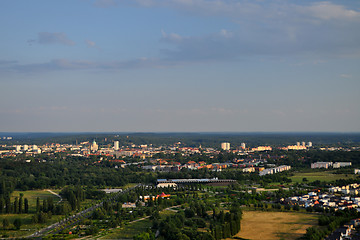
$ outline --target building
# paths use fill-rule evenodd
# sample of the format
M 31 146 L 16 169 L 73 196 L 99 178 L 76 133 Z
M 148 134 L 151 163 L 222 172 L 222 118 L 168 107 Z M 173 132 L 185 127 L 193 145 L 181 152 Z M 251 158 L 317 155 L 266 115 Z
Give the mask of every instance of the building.
M 272 147 L 270 146 L 260 146 L 256 148 L 252 148 L 252 151 L 271 151 L 272 149 Z
M 114 150 L 117 150 L 115 151 L 119 150 L 119 141 L 114 141 Z
M 94 152 L 98 151 L 98 146 L 95 140 L 94 140 L 90 148 L 92 152 L 93 151 Z
M 287 146 L 286 149 L 291 150 L 306 150 L 307 148 L 303 145 L 289 145 L 291 146 Z
M 246 144 L 245 143 L 241 143 L 241 147 L 242 149 L 246 149 Z
M 332 166 L 333 163 L 331 162 L 315 162 L 317 163 L 312 163 L 311 166 L 311 168 L 326 168 L 326 169 Z
M 16 145 L 15 149 L 16 147 L 16 152 L 20 152 L 21 150 L 21 145 Z
M 351 166 L 352 163 L 350 162 L 336 162 L 333 164 L 333 168 L 338 168 Z
M 224 143 L 221 143 L 221 149 L 226 151 L 229 150 L 230 150 L 230 143 L 226 142 L 222 142 Z
M 308 147 L 312 147 L 312 142 L 308 142 L 307 145 Z

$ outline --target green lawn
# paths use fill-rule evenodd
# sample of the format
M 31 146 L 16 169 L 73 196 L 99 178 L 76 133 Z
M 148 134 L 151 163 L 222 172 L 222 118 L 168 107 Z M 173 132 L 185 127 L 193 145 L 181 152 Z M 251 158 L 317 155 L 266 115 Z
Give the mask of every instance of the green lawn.
M 316 180 L 329 182 L 334 181 L 340 179 L 348 179 L 355 178 L 355 176 L 351 174 L 333 174 L 333 171 L 325 171 L 321 172 L 295 172 L 293 177 L 292 175 L 290 178 L 293 182 L 303 183 L 303 178 L 305 178 L 310 182 L 316 181 Z

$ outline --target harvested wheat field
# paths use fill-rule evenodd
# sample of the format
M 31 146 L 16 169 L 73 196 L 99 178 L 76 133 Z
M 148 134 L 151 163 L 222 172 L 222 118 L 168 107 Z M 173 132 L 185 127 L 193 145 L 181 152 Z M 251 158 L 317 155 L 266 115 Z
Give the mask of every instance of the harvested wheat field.
M 306 233 L 306 229 L 312 226 L 317 225 L 318 216 L 314 214 L 300 213 L 296 212 L 273 212 L 251 211 L 243 211 L 243 218 L 241 224 L 241 231 L 235 236 L 239 238 L 255 240 L 259 239 L 263 240 L 282 239 L 287 240 L 296 239 L 300 237 Z

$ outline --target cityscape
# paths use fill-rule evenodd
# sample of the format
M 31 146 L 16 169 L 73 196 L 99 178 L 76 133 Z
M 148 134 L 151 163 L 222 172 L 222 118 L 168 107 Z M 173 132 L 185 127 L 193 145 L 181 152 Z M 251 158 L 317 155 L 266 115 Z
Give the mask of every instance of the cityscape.
M 360 235 L 358 229 L 360 219 L 360 135 L 314 134 L 308 135 L 300 134 L 302 139 L 312 139 L 316 136 L 317 142 L 300 140 L 295 142 L 296 134 L 281 134 L 283 140 L 279 142 L 279 135 L 266 134 L 268 144 L 257 144 L 264 136 L 256 134 L 224 134 L 215 136 L 211 134 L 131 134 L 125 133 L 79 134 L 73 133 L 60 136 L 51 133 L 38 137 L 18 133 L 13 136 L 3 136 L 0 141 L 1 194 L 0 205 L 3 226 L 1 230 L 3 238 L 108 239 L 179 239 L 182 233 L 192 239 L 252 239 L 252 225 L 251 221 L 256 221 L 267 227 L 257 229 L 261 235 L 278 236 L 280 229 L 291 239 L 311 239 L 315 236 L 328 239 L 358 239 Z M 297 219 L 293 229 L 286 224 L 289 219 Z M 183 219 L 183 224 L 172 225 L 176 219 Z M 276 224 L 267 221 L 277 215 Z M 344 137 L 348 140 L 343 143 L 337 142 Z M 227 136 L 230 141 L 221 141 Z M 194 145 L 193 141 L 202 143 Z

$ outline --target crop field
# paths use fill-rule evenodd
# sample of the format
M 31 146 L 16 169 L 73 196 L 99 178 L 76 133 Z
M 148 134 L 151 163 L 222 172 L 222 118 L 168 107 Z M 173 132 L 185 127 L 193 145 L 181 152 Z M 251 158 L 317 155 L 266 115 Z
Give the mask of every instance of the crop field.
M 349 174 L 335 174 L 331 171 L 324 171 L 322 172 L 298 172 L 294 173 L 294 176 L 291 176 L 290 179 L 294 182 L 299 182 L 299 183 L 303 182 L 303 178 L 305 178 L 310 182 L 317 181 L 315 180 L 330 182 L 330 181 L 334 181 L 340 179 L 348 179 L 355 178 L 355 175 Z
M 244 211 L 243 216 L 241 223 L 241 231 L 235 236 L 241 239 L 264 240 L 280 239 L 287 240 L 297 239 L 306 233 L 306 229 L 312 226 L 317 225 L 317 215 L 313 214 L 290 212 L 274 212 L 252 211 Z

